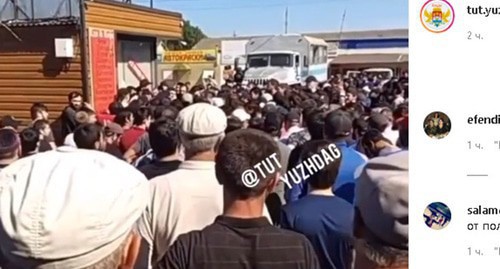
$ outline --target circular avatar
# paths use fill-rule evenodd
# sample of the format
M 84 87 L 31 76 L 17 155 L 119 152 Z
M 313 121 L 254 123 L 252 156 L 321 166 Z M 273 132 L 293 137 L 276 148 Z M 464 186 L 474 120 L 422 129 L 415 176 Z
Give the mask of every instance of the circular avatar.
M 439 202 L 430 203 L 426 208 L 424 212 L 424 221 L 427 226 L 432 229 L 436 230 L 440 230 L 444 228 L 448 225 L 451 220 L 451 212 L 447 205 L 443 203 Z
M 423 125 L 424 130 L 427 135 L 431 138 L 437 139 L 441 139 L 445 137 L 450 133 L 451 129 L 451 121 L 449 117 L 445 113 L 436 111 L 429 114 L 425 119 Z

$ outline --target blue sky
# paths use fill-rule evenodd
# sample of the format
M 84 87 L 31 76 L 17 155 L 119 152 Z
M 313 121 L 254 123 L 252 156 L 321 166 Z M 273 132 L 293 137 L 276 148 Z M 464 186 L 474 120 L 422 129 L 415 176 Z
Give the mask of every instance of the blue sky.
M 346 9 L 346 15 L 344 23 L 344 31 L 353 30 L 360 30 L 408 28 L 408 1 L 403 0 L 277 0 L 154 0 L 155 7 L 182 13 L 184 18 L 189 20 L 194 24 L 198 26 L 210 37 L 232 36 L 234 32 L 239 36 L 249 35 L 278 34 L 284 33 L 284 24 L 285 10 L 288 5 L 289 20 L 288 27 L 288 33 L 325 32 L 332 32 L 339 31 L 344 11 Z M 134 3 L 148 5 L 150 0 L 133 0 Z

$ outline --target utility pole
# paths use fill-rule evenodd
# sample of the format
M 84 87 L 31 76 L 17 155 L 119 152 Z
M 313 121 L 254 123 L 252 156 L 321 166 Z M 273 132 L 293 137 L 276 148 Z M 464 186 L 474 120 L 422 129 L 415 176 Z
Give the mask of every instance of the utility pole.
M 150 8 L 153 8 L 154 4 L 154 0 L 150 0 Z
M 286 7 L 285 14 L 285 34 L 288 34 L 288 7 Z
M 344 9 L 343 15 L 341 21 L 340 29 L 339 34 L 339 44 L 342 37 L 343 29 L 346 16 L 346 9 Z

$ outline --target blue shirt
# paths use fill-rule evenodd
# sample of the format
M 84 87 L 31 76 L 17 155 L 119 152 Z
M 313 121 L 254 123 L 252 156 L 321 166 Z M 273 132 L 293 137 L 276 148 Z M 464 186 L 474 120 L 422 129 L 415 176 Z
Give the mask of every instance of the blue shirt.
M 342 158 L 338 176 L 332 191 L 339 197 L 344 199 L 353 205 L 354 199 L 354 193 L 356 178 L 356 169 L 367 162 L 367 158 L 362 154 L 354 149 L 344 141 L 335 143 L 341 152 Z M 300 184 L 295 184 L 291 181 L 292 189 L 286 189 L 285 196 L 287 202 L 291 202 L 296 201 L 308 194 L 306 182 L 302 180 Z M 304 144 L 304 150 L 307 150 L 307 144 Z M 289 171 L 295 167 L 288 167 Z
M 287 205 L 282 209 L 281 227 L 285 229 L 293 230 L 306 236 L 312 244 L 316 252 L 322 269 L 349 269 L 352 261 L 354 207 L 345 200 L 335 196 L 330 196 L 312 195 L 310 194 L 300 200 Z

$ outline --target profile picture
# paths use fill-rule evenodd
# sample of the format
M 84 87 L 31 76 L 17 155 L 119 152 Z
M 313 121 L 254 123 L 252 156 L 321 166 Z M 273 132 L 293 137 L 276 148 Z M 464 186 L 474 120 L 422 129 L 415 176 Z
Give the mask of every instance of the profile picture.
M 426 208 L 424 212 L 424 220 L 426 225 L 430 228 L 436 230 L 440 230 L 444 228 L 448 225 L 451 220 L 451 212 L 447 205 L 443 203 L 439 202 L 430 203 Z
M 450 133 L 451 129 L 451 121 L 449 117 L 445 113 L 441 112 L 432 112 L 425 118 L 423 126 L 425 132 L 430 138 L 437 139 L 441 139 L 446 137 Z

